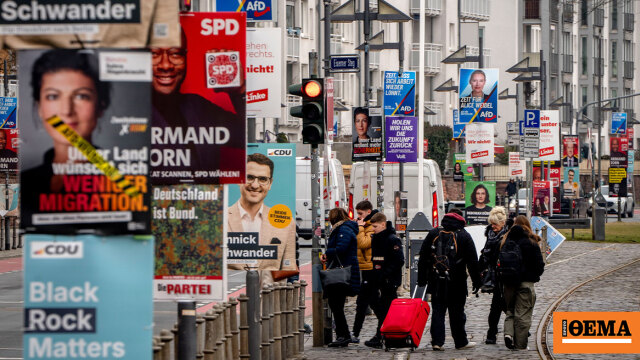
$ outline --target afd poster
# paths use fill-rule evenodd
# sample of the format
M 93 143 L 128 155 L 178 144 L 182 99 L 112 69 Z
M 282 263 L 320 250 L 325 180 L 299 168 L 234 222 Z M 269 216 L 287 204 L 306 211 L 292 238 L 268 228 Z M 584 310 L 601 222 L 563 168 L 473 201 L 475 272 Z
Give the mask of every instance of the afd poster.
M 247 21 L 272 21 L 277 20 L 276 6 L 279 2 L 272 0 L 215 0 L 216 12 L 245 12 L 247 17 Z
M 19 136 L 19 129 L 0 129 L 0 171 L 11 171 L 13 172 L 18 170 L 18 158 Z
M 17 129 L 17 97 L 0 97 L 0 129 Z
M 21 50 L 18 55 L 18 76 L 23 82 L 19 89 L 19 118 L 34 120 L 22 122 L 20 128 L 21 228 L 31 233 L 66 234 L 89 233 L 100 234 L 150 234 L 150 185 L 148 180 L 149 162 L 151 103 L 151 55 L 145 51 L 98 50 Z
M 495 205 L 496 191 L 496 182 L 467 181 L 465 185 L 465 217 L 469 225 L 477 224 L 486 225 L 489 214 L 492 209 Z
M 457 140 L 463 138 L 465 138 L 465 129 L 467 124 L 464 124 L 460 122 L 459 117 L 459 110 L 457 109 L 453 109 L 453 138 Z
M 76 236 L 59 236 L 26 234 L 25 239 L 24 270 L 24 316 L 23 351 L 24 359 L 68 359 L 81 358 L 141 360 L 152 360 L 153 314 L 152 289 L 153 254 L 154 242 L 152 236 L 119 236 L 101 237 L 88 235 Z
M 353 109 L 353 117 L 352 134 L 353 152 L 352 157 L 353 161 L 365 161 L 363 160 L 380 161 L 383 157 L 383 149 L 382 138 L 383 122 L 382 109 L 379 107 L 366 108 L 368 107 L 357 107 Z
M 415 108 L 415 96 L 416 72 L 412 71 L 405 71 L 400 75 L 394 71 L 384 71 L 384 95 L 383 99 L 384 109 L 384 116 L 414 116 Z
M 476 123 L 467 125 L 466 130 L 466 162 L 470 164 L 479 163 L 477 164 L 494 163 L 494 124 L 488 124 Z
M 418 150 L 417 148 L 418 126 L 418 121 L 416 117 L 408 117 L 388 116 L 385 121 L 386 153 L 386 162 L 416 162 Z
M 613 135 L 625 135 L 627 132 L 627 114 L 622 112 L 612 112 L 611 125 L 610 133 Z
M 246 34 L 247 38 L 246 55 L 247 91 L 246 89 L 247 117 L 281 117 L 282 87 L 281 83 L 282 77 L 282 28 L 248 28 Z
M 212 184 L 241 183 L 244 179 L 246 132 L 245 70 L 246 64 L 246 24 L 245 13 L 182 13 L 180 18 L 184 39 L 181 47 L 152 48 L 153 78 L 152 86 L 153 102 L 151 169 L 151 177 L 154 184 L 168 185 L 181 183 Z
M 471 123 L 475 122 L 482 123 L 497 123 L 498 115 L 498 85 L 499 69 L 471 69 L 461 68 L 459 74 L 459 90 L 458 88 L 459 100 L 460 123 Z
M 540 161 L 541 160 L 545 161 L 550 160 L 554 161 L 559 160 L 561 156 L 560 151 L 560 131 L 559 110 L 540 110 L 539 143 L 539 156 L 536 160 Z
M 154 300 L 200 300 L 221 301 L 225 299 L 223 272 L 224 268 L 223 261 L 224 189 L 223 185 L 207 185 L 182 184 L 178 185 L 153 186 L 152 231 L 156 240 L 154 280 Z
M 295 255 L 296 240 L 295 207 L 296 194 L 295 183 L 296 169 L 295 144 L 286 144 L 266 143 L 264 144 L 248 144 L 247 149 L 247 178 L 244 184 L 229 187 L 226 236 L 228 248 L 228 260 L 229 268 L 238 270 L 244 269 L 246 264 L 250 265 L 260 270 L 296 270 Z M 262 274 L 263 282 L 271 279 L 269 271 Z

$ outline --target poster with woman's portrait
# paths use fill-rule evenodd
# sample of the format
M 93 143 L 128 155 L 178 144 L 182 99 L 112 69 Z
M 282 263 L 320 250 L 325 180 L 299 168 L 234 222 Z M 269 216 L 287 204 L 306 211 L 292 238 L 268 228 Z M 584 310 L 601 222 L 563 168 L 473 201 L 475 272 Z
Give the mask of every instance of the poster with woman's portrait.
M 406 227 L 408 222 L 407 208 L 408 208 L 408 191 L 394 191 L 394 211 L 395 227 L 396 231 L 406 231 Z
M 362 161 L 366 160 L 377 161 L 382 160 L 383 155 L 382 138 L 382 108 L 378 107 L 373 108 L 361 107 L 356 107 L 353 111 L 352 135 L 353 151 L 352 157 L 353 161 Z
M 498 103 L 498 85 L 499 69 L 469 69 L 461 68 L 459 74 L 459 122 L 465 124 L 473 122 L 486 123 L 497 123 L 497 119 L 498 111 L 497 107 Z
M 25 50 L 18 53 L 18 76 L 21 80 L 19 99 L 19 112 L 21 136 L 20 156 L 21 194 L 21 226 L 26 232 L 56 234 L 94 233 L 103 235 L 124 234 L 150 234 L 150 185 L 148 181 L 150 137 L 151 99 L 151 55 L 146 51 L 102 50 Z
M 487 224 L 487 219 L 491 210 L 495 206 L 496 188 L 495 182 L 479 181 L 467 181 L 465 188 L 465 216 L 468 224 Z

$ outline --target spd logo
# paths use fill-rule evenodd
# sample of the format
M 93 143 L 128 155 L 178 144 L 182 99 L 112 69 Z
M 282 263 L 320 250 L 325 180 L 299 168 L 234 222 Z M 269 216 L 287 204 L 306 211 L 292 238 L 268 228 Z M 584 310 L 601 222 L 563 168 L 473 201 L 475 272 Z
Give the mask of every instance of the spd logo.
M 555 353 L 583 353 L 587 354 L 620 353 L 640 353 L 640 312 L 553 312 L 553 324 L 554 342 L 553 349 Z
M 269 157 L 274 156 L 292 156 L 293 152 L 293 150 L 291 149 L 268 149 L 268 155 Z
M 32 259 L 79 259 L 83 258 L 83 242 L 63 241 L 33 241 L 31 244 L 31 249 L 30 253 Z

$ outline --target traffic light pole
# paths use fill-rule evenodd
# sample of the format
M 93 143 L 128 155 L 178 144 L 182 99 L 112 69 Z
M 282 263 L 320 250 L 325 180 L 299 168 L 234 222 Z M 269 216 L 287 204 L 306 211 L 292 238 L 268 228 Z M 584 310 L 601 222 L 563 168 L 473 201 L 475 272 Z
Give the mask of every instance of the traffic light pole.
M 312 306 L 313 342 L 313 347 L 320 347 L 324 345 L 323 297 L 321 284 L 319 276 L 322 265 L 320 259 L 320 237 L 321 233 L 320 204 L 320 180 L 318 153 L 318 144 L 311 144 L 311 187 L 312 209 L 312 246 L 311 255 L 313 272 L 312 273 Z

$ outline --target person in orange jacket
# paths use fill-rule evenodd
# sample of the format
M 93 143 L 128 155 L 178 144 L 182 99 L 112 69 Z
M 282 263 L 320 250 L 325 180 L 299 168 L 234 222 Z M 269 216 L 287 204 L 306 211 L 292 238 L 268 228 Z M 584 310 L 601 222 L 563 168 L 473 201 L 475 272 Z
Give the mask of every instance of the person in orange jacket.
M 374 232 L 370 222 L 371 217 L 378 212 L 368 200 L 360 201 L 356 206 L 356 211 L 358 216 L 357 221 L 359 227 L 359 231 L 357 235 L 358 256 L 358 260 L 361 272 L 361 290 L 356 301 L 356 314 L 353 327 L 352 343 L 359 343 L 359 337 L 370 302 L 373 295 L 373 291 L 371 277 L 373 272 L 373 268 L 371 250 L 371 237 Z

